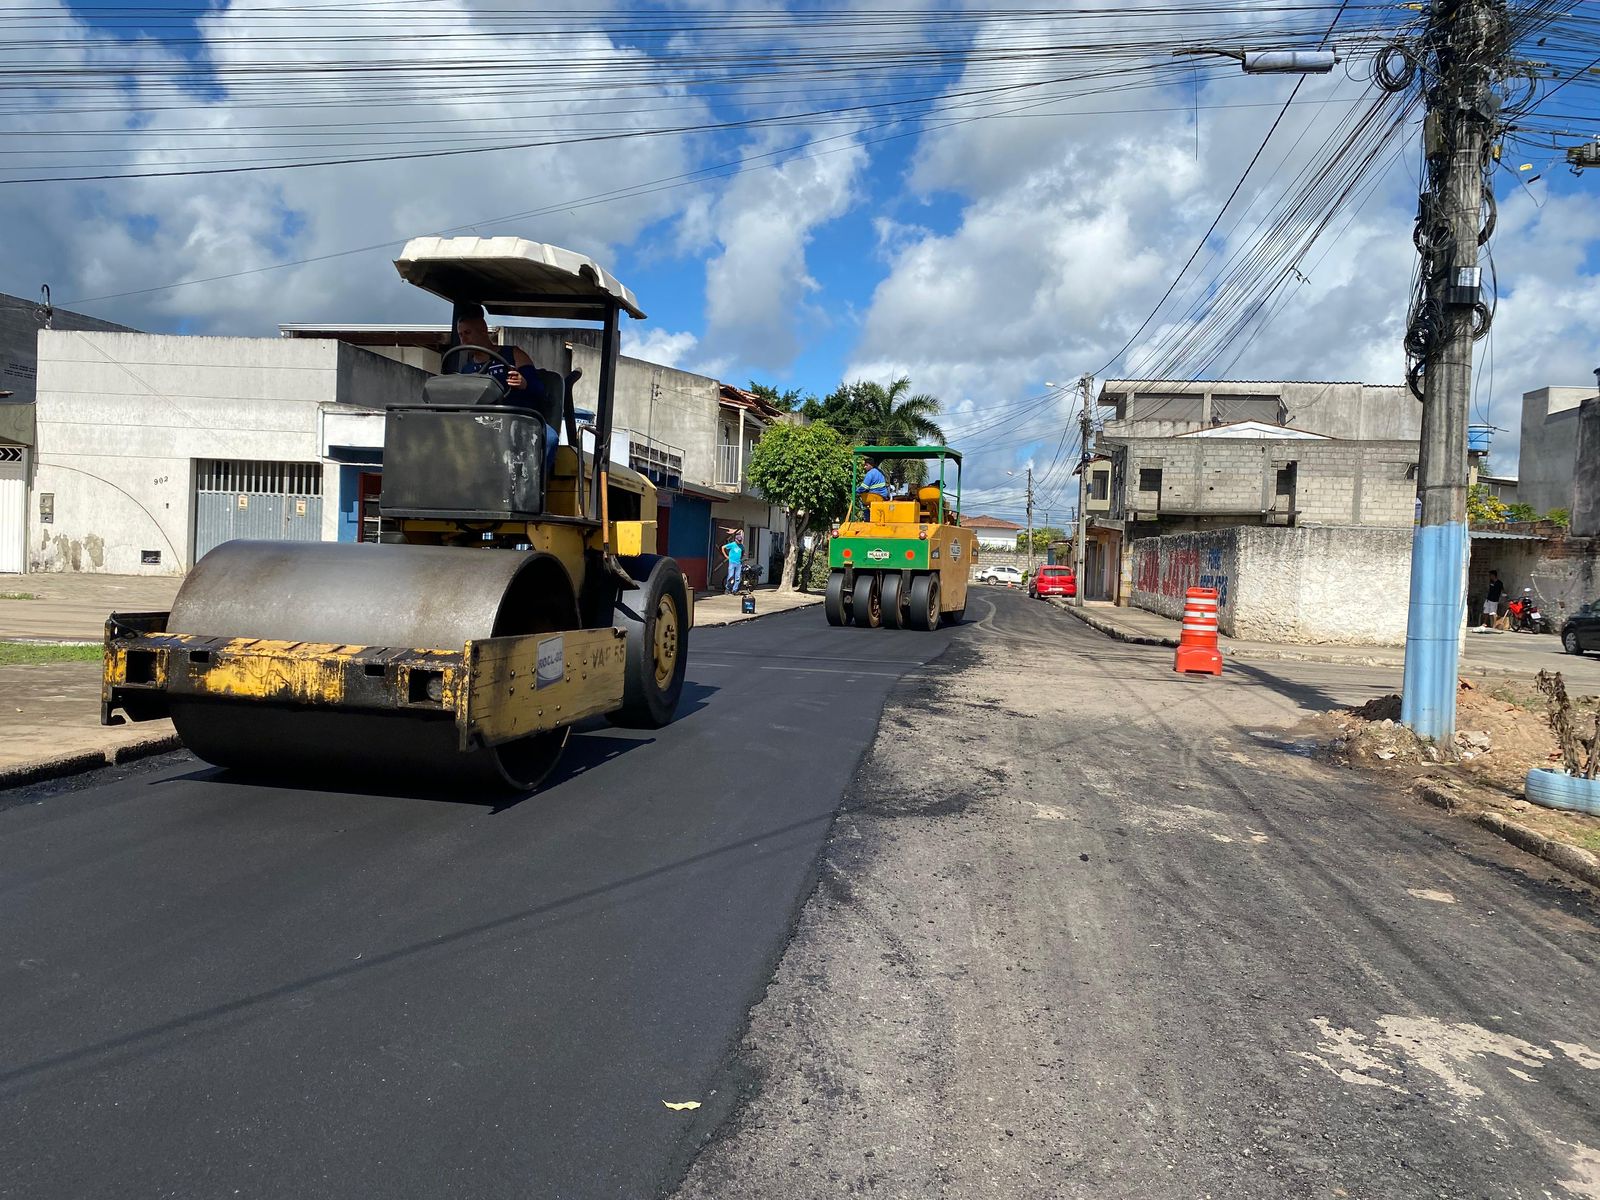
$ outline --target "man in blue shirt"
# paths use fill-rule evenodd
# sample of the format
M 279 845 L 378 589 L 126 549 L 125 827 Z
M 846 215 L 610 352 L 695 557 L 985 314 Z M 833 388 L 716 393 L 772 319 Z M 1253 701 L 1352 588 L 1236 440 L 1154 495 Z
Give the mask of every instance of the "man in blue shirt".
M 870 519 L 870 505 L 874 499 L 887 500 L 889 496 L 889 490 L 885 476 L 879 471 L 873 458 L 863 457 L 863 463 L 866 469 L 857 490 L 862 508 L 863 519 Z
M 727 575 L 725 593 L 732 594 L 738 592 L 742 576 L 742 531 L 735 531 L 728 542 L 720 548 L 727 562 Z

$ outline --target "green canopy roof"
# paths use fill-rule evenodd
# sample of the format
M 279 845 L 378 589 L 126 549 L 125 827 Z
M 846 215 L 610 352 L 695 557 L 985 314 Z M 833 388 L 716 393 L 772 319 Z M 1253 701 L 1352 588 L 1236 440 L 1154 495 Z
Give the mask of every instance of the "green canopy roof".
M 853 446 L 852 453 L 858 456 L 869 456 L 886 459 L 899 458 L 950 458 L 960 463 L 962 457 L 959 451 L 943 446 L 874 446 Z

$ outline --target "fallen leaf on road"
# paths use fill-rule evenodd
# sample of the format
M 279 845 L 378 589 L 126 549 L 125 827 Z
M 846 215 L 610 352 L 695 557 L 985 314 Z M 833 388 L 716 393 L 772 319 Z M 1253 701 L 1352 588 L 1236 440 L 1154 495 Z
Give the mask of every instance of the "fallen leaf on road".
M 697 1109 L 702 1106 L 700 1101 L 691 1101 L 675 1102 L 663 1101 L 663 1104 L 669 1109 L 675 1111 L 684 1111 Z

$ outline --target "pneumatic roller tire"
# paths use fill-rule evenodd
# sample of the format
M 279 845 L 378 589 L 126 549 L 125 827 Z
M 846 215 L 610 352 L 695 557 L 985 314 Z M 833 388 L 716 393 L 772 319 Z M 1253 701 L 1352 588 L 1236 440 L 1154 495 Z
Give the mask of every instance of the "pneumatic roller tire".
M 578 628 L 577 595 L 564 565 L 549 555 L 533 552 L 406 545 L 232 541 L 211 550 L 189 574 L 172 605 L 167 632 L 208 637 L 461 652 L 468 642 L 499 636 L 555 632 Z M 215 765 L 265 776 L 296 777 L 312 782 L 396 780 L 439 789 L 531 790 L 553 769 L 568 739 L 566 727 L 545 731 L 502 744 L 462 750 L 453 715 L 448 709 L 359 712 L 333 706 L 174 696 L 170 712 L 181 741 L 197 756 Z
M 837 627 L 849 624 L 851 619 L 851 592 L 846 585 L 846 573 L 843 569 L 831 571 L 826 587 L 824 602 L 824 612 L 829 625 Z
M 940 626 L 940 615 L 939 604 L 940 586 L 938 576 L 931 574 L 918 574 L 913 580 L 910 597 L 910 619 L 912 627 L 924 631 L 934 631 Z
M 621 560 L 640 587 L 621 593 L 615 608 L 614 625 L 627 631 L 623 706 L 606 717 L 611 724 L 623 728 L 656 729 L 671 723 L 684 686 L 688 654 L 688 588 L 680 567 L 671 557 L 644 555 Z
M 909 591 L 903 574 L 897 571 L 886 573 L 883 577 L 880 594 L 881 621 L 884 627 L 892 629 L 909 628 Z
M 852 619 L 857 626 L 865 628 L 878 628 L 882 623 L 880 581 L 878 572 L 868 571 L 856 573 L 852 602 Z

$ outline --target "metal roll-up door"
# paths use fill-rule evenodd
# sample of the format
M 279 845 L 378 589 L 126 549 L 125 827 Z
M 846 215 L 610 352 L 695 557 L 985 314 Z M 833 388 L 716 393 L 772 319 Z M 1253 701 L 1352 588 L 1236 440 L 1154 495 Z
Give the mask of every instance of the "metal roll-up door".
M 20 446 L 5 444 L 0 446 L 0 573 L 22 573 L 25 568 L 26 546 L 26 449 Z
M 302 541 L 321 541 L 323 469 L 320 463 L 225 460 L 200 460 L 197 465 L 195 489 L 195 561 L 220 543 L 235 539 Z

